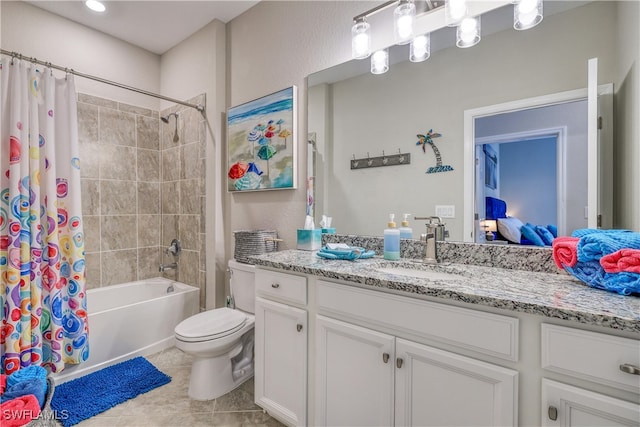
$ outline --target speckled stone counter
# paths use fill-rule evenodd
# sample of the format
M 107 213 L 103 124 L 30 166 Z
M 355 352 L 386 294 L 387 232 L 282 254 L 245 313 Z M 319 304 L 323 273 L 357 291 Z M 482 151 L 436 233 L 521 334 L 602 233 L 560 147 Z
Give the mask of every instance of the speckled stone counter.
M 432 267 L 426 266 L 419 261 L 409 259 L 393 262 L 378 257 L 353 261 L 327 260 L 317 257 L 315 252 L 291 250 L 249 257 L 255 264 L 289 272 L 308 274 L 324 278 L 357 283 L 379 290 L 405 294 L 409 296 L 425 296 L 482 305 L 507 310 L 544 316 L 631 332 L 640 332 L 640 297 L 624 296 L 592 288 L 565 274 L 555 274 L 464 264 L 442 263 Z M 439 273 L 442 277 L 432 279 L 378 271 L 388 267 L 405 269 L 430 270 Z

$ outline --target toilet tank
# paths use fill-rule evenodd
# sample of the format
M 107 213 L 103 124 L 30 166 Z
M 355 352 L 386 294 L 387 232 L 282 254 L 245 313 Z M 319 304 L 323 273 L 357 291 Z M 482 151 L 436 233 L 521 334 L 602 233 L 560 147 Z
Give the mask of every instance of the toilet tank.
M 230 272 L 230 288 L 235 304 L 235 308 L 248 313 L 255 313 L 254 307 L 255 299 L 255 294 L 254 292 L 255 286 L 254 282 L 255 278 L 255 266 L 248 264 L 238 262 L 234 260 L 230 260 L 228 264 Z

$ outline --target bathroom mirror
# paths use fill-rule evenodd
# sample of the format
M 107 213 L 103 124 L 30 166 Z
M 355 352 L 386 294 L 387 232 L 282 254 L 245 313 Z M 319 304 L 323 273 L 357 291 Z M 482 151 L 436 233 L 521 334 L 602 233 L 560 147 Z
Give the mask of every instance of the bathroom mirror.
M 381 235 L 392 212 L 399 226 L 404 213 L 408 212 L 415 239 L 424 231 L 424 221 L 414 221 L 413 216 L 434 216 L 439 205 L 453 217 L 444 219 L 452 240 L 462 241 L 464 204 L 473 203 L 474 195 L 465 198 L 463 187 L 465 158 L 464 139 L 464 112 L 481 107 L 587 88 L 587 59 L 598 56 L 600 67 L 599 83 L 614 82 L 618 61 L 616 48 L 616 2 L 546 1 L 544 22 L 529 31 L 516 31 L 512 28 L 513 8 L 507 6 L 482 15 L 482 39 L 478 45 L 465 49 L 455 47 L 455 29 L 444 28 L 431 34 L 431 56 L 426 62 L 414 63 L 408 62 L 409 46 L 390 47 L 390 71 L 381 75 L 371 75 L 369 60 L 351 61 L 308 76 L 309 187 L 313 195 L 314 216 L 318 225 L 323 213 L 333 218 L 333 225 L 340 234 Z M 399 165 L 351 169 L 352 160 L 388 156 L 401 153 L 409 154 L 411 160 Z M 451 170 L 426 174 L 437 162 L 436 151 L 428 144 L 419 144 L 419 136 L 430 132 L 441 135 L 433 140 L 443 165 L 451 165 Z M 544 188 L 530 188 L 520 192 L 544 191 Z

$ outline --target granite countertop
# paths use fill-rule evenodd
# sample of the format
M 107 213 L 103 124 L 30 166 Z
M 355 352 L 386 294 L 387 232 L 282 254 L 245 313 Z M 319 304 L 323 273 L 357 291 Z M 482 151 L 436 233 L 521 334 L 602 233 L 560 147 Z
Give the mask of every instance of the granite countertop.
M 377 257 L 352 261 L 319 259 L 313 251 L 287 250 L 248 257 L 257 265 L 295 273 L 309 274 L 325 278 L 357 283 L 380 290 L 410 295 L 422 295 L 555 318 L 631 332 L 640 332 L 640 297 L 627 296 L 592 288 L 566 274 L 556 274 L 452 263 L 437 264 L 433 271 L 446 274 L 433 279 L 377 271 L 383 268 L 430 269 L 420 261 L 410 259 L 393 262 Z

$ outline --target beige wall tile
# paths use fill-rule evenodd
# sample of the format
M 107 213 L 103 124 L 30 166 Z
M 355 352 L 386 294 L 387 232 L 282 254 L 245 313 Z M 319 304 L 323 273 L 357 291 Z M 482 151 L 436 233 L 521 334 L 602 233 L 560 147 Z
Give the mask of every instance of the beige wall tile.
M 162 151 L 162 180 L 166 182 L 167 181 L 175 181 L 180 179 L 180 151 L 179 147 L 165 150 Z
M 158 247 L 160 244 L 161 231 L 160 224 L 161 215 L 138 215 L 138 247 L 151 247 L 153 246 Z
M 198 143 L 197 142 L 184 145 L 180 147 L 181 152 L 179 168 L 180 174 L 180 179 L 192 179 L 201 178 L 203 174 L 201 171 L 202 162 L 199 156 L 199 150 Z
M 160 182 L 160 152 L 157 150 L 141 149 L 140 147 L 137 151 L 138 160 L 137 158 L 138 178 L 139 181 L 154 182 Z
M 137 146 L 139 148 L 144 148 L 148 149 L 159 150 L 159 146 L 160 142 L 159 137 L 159 132 L 160 120 L 156 117 L 152 117 L 136 116 L 136 124 Z
M 138 182 L 138 214 L 160 214 L 160 183 Z
M 99 178 L 99 163 L 100 155 L 99 150 L 100 144 L 96 142 L 79 142 L 79 152 L 81 169 L 81 178 Z
M 183 249 L 190 250 L 199 251 L 200 249 L 199 239 L 200 235 L 199 230 L 199 222 L 200 220 L 199 215 L 179 215 L 178 225 L 180 240 L 181 240 Z
M 180 197 L 179 189 L 180 187 L 178 181 L 174 181 L 170 182 L 163 182 L 161 186 L 161 214 L 175 214 L 179 213 Z
M 137 216 L 133 215 L 107 215 L 101 217 L 100 228 L 101 226 L 101 251 L 108 251 L 137 248 Z
M 91 179 L 81 179 L 81 189 L 82 211 L 83 215 L 100 215 L 100 184 L 99 180 Z
M 97 288 L 101 286 L 101 253 L 85 253 L 85 264 L 86 286 L 87 289 Z
M 199 264 L 199 253 L 196 251 L 183 250 L 179 260 L 179 281 L 188 284 L 195 286 L 198 286 L 199 275 L 199 271 L 197 267 Z
M 135 106 L 129 104 L 123 103 L 118 103 L 118 110 L 125 112 L 131 113 L 136 115 L 145 116 L 151 116 L 152 114 L 152 110 L 147 108 Z
M 113 145 L 100 145 L 100 179 L 108 179 L 132 181 L 136 181 L 136 159 L 137 149 L 132 147 L 119 146 Z
M 96 143 L 99 141 L 98 124 L 99 108 L 94 105 L 82 103 L 77 103 L 78 137 L 78 141 L 81 143 Z
M 117 109 L 118 102 L 114 101 L 103 98 L 90 95 L 86 94 L 80 93 L 78 95 L 78 102 L 80 102 L 113 109 Z
M 124 283 L 137 280 L 137 249 L 131 249 L 127 250 L 102 252 L 102 286 L 105 286 Z
M 192 179 L 190 180 L 184 180 L 180 181 L 180 213 L 185 214 L 200 214 L 199 179 Z
M 138 280 L 162 276 L 159 270 L 160 260 L 160 247 L 153 247 L 149 248 L 138 248 Z
M 161 247 L 165 248 L 168 247 L 171 242 L 174 238 L 178 238 L 179 234 L 178 225 L 178 215 L 164 215 L 163 213 L 161 228 L 162 226 L 161 243 Z
M 100 246 L 100 216 L 83 215 L 83 230 L 85 237 L 85 253 L 89 253 L 98 252 L 99 256 Z
M 99 117 L 99 122 L 100 142 L 104 144 L 121 145 L 134 147 L 136 145 L 135 120 L 135 115 L 115 110 L 104 108 L 100 108 Z
M 101 215 L 108 215 L 136 214 L 137 208 L 136 197 L 137 199 L 137 187 L 134 181 L 120 181 L 102 180 L 100 183 L 100 197 Z

